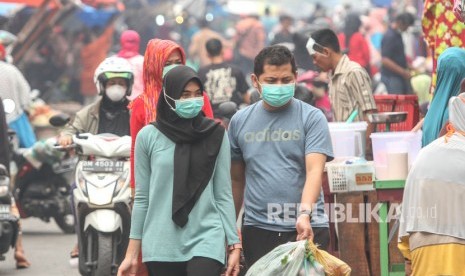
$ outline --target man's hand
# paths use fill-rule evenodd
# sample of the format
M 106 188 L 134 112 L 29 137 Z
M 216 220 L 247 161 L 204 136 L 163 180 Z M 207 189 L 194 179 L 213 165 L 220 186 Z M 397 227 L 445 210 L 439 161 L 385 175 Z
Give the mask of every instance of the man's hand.
M 409 260 L 405 260 L 405 274 L 406 276 L 410 276 L 412 273 L 411 265 L 411 261 Z
M 297 237 L 297 241 L 304 240 L 311 240 L 313 241 L 314 236 L 312 228 L 310 222 L 310 216 L 306 214 L 301 214 L 297 219 L 296 223 Z
M 72 136 L 70 135 L 61 135 L 58 140 L 58 144 L 63 147 L 65 147 L 71 145 L 73 143 Z
M 412 77 L 411 72 L 407 69 L 405 70 L 404 71 L 403 75 L 402 75 L 405 80 L 410 80 Z

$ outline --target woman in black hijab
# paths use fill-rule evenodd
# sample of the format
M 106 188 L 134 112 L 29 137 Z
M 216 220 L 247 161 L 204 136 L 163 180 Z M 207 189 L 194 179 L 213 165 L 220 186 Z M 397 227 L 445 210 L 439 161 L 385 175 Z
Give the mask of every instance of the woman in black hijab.
M 137 271 L 137 258 L 140 251 L 149 271 L 150 275 L 189 275 L 219 276 L 222 272 L 226 258 L 225 247 L 227 243 L 229 253 L 226 271 L 226 275 L 238 275 L 241 245 L 235 227 L 235 213 L 231 189 L 230 168 L 230 149 L 228 139 L 224 129 L 217 123 L 205 117 L 201 111 L 203 104 L 203 87 L 196 73 L 187 66 L 179 65 L 168 72 L 164 78 L 163 87 L 157 106 L 157 116 L 156 121 L 142 129 L 137 136 L 135 151 L 135 163 L 136 191 L 133 210 L 130 240 L 125 260 L 120 267 L 118 275 L 134 275 Z

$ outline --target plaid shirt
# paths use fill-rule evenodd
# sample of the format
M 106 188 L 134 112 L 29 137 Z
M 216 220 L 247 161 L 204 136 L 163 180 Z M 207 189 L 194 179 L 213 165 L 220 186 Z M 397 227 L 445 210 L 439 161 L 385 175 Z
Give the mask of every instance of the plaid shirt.
M 334 121 L 339 122 L 346 121 L 354 110 L 358 110 L 358 115 L 355 119 L 355 121 L 364 121 L 364 112 L 377 109 L 371 89 L 371 79 L 365 70 L 357 63 L 349 60 L 348 55 L 343 55 L 332 75 L 329 86 L 329 94 L 334 115 Z

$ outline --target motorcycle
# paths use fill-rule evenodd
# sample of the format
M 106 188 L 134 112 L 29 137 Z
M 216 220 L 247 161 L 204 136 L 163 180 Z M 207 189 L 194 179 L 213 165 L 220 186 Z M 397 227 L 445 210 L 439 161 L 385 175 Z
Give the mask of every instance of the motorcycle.
M 0 164 L 0 261 L 5 260 L 5 254 L 9 251 L 10 247 L 12 248 L 15 246 L 18 235 L 19 229 L 19 225 L 18 218 L 14 216 L 11 210 L 12 202 L 12 197 L 10 189 L 10 179 L 7 168 L 2 164 Z M 11 108 L 12 106 L 14 110 L 14 101 L 7 99 L 3 100 L 5 112 L 8 113 L 12 111 Z
M 17 143 L 13 137 L 9 137 L 13 155 L 12 160 L 17 170 L 13 191 L 13 195 L 17 205 L 21 218 L 36 217 L 46 222 L 53 218 L 61 230 L 65 233 L 75 233 L 75 222 L 71 207 L 71 198 L 70 194 L 71 186 L 75 164 L 77 163 L 77 158 L 65 153 L 54 150 L 54 146 L 56 143 L 56 138 L 50 138 L 43 141 L 38 141 L 30 148 L 24 149 L 18 148 Z M 15 132 L 9 132 L 13 136 Z
M 96 276 L 101 275 L 116 275 L 118 267 L 124 258 L 129 239 L 130 220 L 131 216 L 130 209 L 131 195 L 129 183 L 130 177 L 130 165 L 129 160 L 131 144 L 131 138 L 127 136 L 120 137 L 106 134 L 95 135 L 87 134 L 74 136 L 73 141 L 78 147 L 79 154 L 83 157 L 76 167 L 76 188 L 73 193 L 79 228 L 78 234 L 79 252 L 79 269 L 82 275 Z
M 9 247 L 13 248 L 15 246 L 18 235 L 19 227 L 18 218 L 12 214 L 11 210 L 12 202 L 12 198 L 9 187 L 10 187 L 10 179 L 7 170 L 4 166 L 0 164 L 0 261 L 6 260 L 4 254 L 8 253 Z
M 76 166 L 75 175 L 76 187 L 73 192 L 74 206 L 76 211 L 79 252 L 79 270 L 82 275 L 94 276 L 107 275 L 116 275 L 119 264 L 123 261 L 129 240 L 130 221 L 131 215 L 130 211 L 131 193 L 129 182 L 130 178 L 130 165 L 129 161 L 131 145 L 131 136 L 120 137 L 112 134 L 102 134 L 94 135 L 86 133 L 73 135 L 73 148 L 79 156 L 79 161 Z

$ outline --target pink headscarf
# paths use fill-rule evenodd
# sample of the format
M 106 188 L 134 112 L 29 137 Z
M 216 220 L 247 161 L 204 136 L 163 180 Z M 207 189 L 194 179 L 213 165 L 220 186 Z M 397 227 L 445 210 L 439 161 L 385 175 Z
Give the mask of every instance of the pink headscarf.
M 125 30 L 121 35 L 120 39 L 121 49 L 118 53 L 117 55 L 120 57 L 125 58 L 130 58 L 139 55 L 140 40 L 140 36 L 139 35 L 136 31 L 132 30 Z
M 1 43 L 0 46 L 0 61 L 3 60 L 5 60 L 6 53 L 5 48 Z

